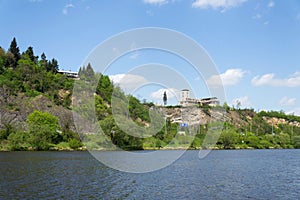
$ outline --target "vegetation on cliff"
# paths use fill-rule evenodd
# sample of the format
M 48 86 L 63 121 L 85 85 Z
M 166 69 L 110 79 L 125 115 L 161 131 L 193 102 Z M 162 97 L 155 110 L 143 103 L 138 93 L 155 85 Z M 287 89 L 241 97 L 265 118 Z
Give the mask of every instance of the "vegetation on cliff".
M 95 103 L 92 107 L 86 106 L 81 107 L 72 105 L 72 96 L 74 80 L 58 73 L 58 63 L 56 59 L 47 60 L 44 52 L 40 57 L 35 55 L 31 46 L 21 54 L 14 37 L 8 50 L 0 49 L 0 150 L 40 150 L 79 149 L 85 147 L 92 149 L 101 149 L 110 148 L 109 141 L 123 149 L 157 149 L 165 147 L 172 148 L 188 147 L 192 149 L 207 148 L 229 149 L 240 148 L 300 148 L 300 116 L 287 115 L 283 112 L 271 111 L 262 111 L 257 113 L 252 109 L 234 109 L 225 104 L 219 107 L 200 106 L 196 108 L 201 115 L 194 114 L 191 108 L 183 108 L 179 106 L 167 106 L 158 108 L 166 113 L 164 123 L 159 131 L 154 135 L 141 138 L 127 132 L 147 135 L 151 129 L 162 125 L 153 123 L 152 119 L 158 116 L 148 114 L 155 106 L 151 103 L 143 102 L 131 95 L 127 95 L 117 86 L 112 83 L 108 76 L 101 74 L 95 73 L 91 65 L 81 67 L 79 71 L 80 78 L 77 82 L 83 92 L 92 88 L 86 88 L 86 82 L 93 86 Z M 101 137 L 90 132 L 87 127 L 85 134 L 77 135 L 72 119 L 72 111 L 86 113 L 93 109 L 95 110 L 97 121 L 104 133 Z M 185 112 L 185 115 L 196 116 L 188 126 L 180 126 L 176 119 Z M 130 119 L 133 123 L 124 123 L 122 128 L 116 121 L 116 113 L 113 114 L 112 105 L 113 96 L 117 99 L 114 112 L 120 111 L 119 119 L 126 121 Z M 208 138 L 215 139 L 215 143 L 211 144 L 203 142 Z M 128 112 L 123 112 L 121 108 L 128 104 Z M 220 116 L 216 121 L 213 116 Z M 82 116 L 88 120 L 90 116 Z

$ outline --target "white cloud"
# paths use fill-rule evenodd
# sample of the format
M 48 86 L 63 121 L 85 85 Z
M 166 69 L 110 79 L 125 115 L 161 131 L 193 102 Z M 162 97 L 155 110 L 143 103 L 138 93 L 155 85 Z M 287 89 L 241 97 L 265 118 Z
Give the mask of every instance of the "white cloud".
M 165 4 L 169 2 L 166 0 L 144 0 L 144 3 L 149 4 L 150 4 L 160 5 Z
M 241 69 L 227 69 L 225 73 L 218 75 L 214 75 L 210 77 L 207 81 L 207 84 L 211 86 L 229 86 L 236 85 L 243 77 L 246 72 Z
M 296 103 L 296 98 L 292 98 L 284 97 L 279 101 L 279 105 L 282 106 L 294 106 Z
M 231 8 L 236 7 L 247 1 L 248 0 L 195 0 L 192 5 L 195 8 L 200 8 L 205 9 L 209 8 L 218 9 L 220 8 L 224 10 L 224 9 L 228 9 Z
M 295 108 L 295 109 L 288 111 L 287 114 L 290 114 L 300 116 L 300 108 Z
M 263 16 L 262 15 L 258 13 L 259 14 L 257 14 L 251 18 L 255 19 L 259 19 Z
M 117 74 L 115 75 L 110 75 L 109 77 L 112 82 L 116 85 L 120 86 L 124 91 L 126 93 L 133 93 L 134 90 L 146 83 L 147 83 L 147 80 L 142 76 L 131 74 Z
M 170 99 L 174 98 L 179 99 L 180 92 L 179 90 L 174 88 L 172 88 L 162 89 L 164 88 L 160 89 L 150 94 L 150 98 L 153 100 L 162 100 L 164 92 L 166 92 L 168 100 L 169 99 Z
M 65 5 L 62 11 L 63 14 L 66 15 L 68 14 L 70 8 L 74 8 L 75 6 L 74 5 L 70 3 L 70 4 Z
M 251 105 L 251 103 L 248 96 L 244 96 L 242 97 L 236 98 L 231 101 L 231 104 L 236 107 L 238 106 L 243 107 L 250 107 Z
M 275 6 L 275 2 L 271 0 L 268 4 L 268 8 L 271 8 Z
M 255 86 L 262 86 L 264 85 L 276 87 L 299 87 L 300 85 L 300 72 L 296 72 L 288 78 L 280 79 L 275 78 L 275 74 L 272 73 L 254 77 L 251 82 Z

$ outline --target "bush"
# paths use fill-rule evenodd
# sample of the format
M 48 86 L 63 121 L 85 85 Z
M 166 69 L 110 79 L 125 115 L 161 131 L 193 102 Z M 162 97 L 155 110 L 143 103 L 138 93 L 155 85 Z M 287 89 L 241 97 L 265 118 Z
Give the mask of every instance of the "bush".
M 69 142 L 70 149 L 71 148 L 75 150 L 78 149 L 78 148 L 83 146 L 81 142 L 79 140 L 75 139 L 70 139 Z
M 20 150 L 27 150 L 29 146 L 30 146 L 28 142 L 29 136 L 30 135 L 26 132 L 23 132 L 19 131 L 14 133 L 13 133 L 8 136 L 8 142 L 9 150 L 17 151 Z

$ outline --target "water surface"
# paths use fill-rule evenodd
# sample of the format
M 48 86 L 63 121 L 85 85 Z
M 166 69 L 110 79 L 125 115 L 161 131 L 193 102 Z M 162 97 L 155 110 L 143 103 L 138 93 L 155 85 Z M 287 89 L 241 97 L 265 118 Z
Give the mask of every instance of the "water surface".
M 107 167 L 97 161 L 87 152 L 0 152 L 0 199 L 298 199 L 300 195 L 300 150 L 237 150 L 223 151 L 212 151 L 206 158 L 199 160 L 197 151 L 187 151 L 184 156 L 168 167 L 154 172 L 142 174 L 134 174 L 121 172 Z M 115 154 L 115 152 L 98 152 L 106 154 Z

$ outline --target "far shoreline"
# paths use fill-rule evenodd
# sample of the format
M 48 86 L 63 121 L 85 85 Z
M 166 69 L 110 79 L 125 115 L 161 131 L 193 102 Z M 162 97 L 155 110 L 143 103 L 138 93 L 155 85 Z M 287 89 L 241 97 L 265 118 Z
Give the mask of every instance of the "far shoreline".
M 230 150 L 228 151 L 235 150 L 286 150 L 299 149 L 297 148 L 276 148 L 272 147 L 268 148 L 255 148 L 251 147 L 245 148 L 227 148 L 229 149 L 215 147 L 211 148 L 197 148 L 177 147 L 168 147 L 166 148 L 154 148 L 134 149 L 129 149 L 123 150 L 125 149 L 89 149 L 85 148 L 77 149 L 59 149 L 39 150 L 31 150 L 33 149 L 27 150 L 13 150 L 1 149 L 0 152 L 91 152 L 89 151 L 94 152 L 92 151 L 99 152 L 110 152 L 127 151 L 131 152 L 138 151 L 174 151 L 178 150 L 191 151 L 197 151 L 204 150 L 215 151 Z

